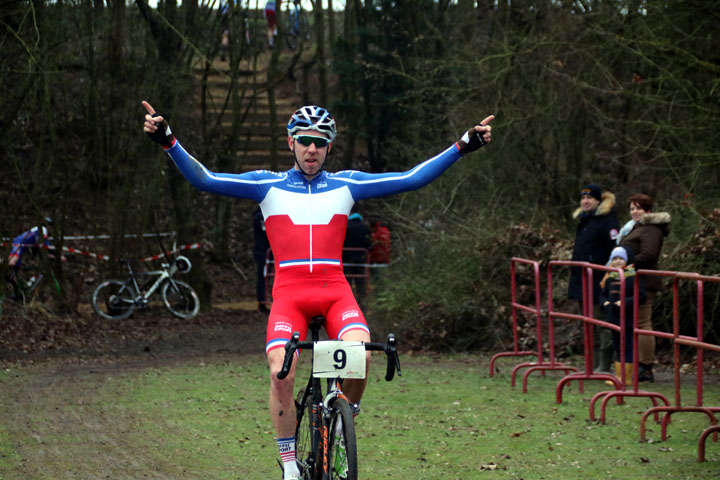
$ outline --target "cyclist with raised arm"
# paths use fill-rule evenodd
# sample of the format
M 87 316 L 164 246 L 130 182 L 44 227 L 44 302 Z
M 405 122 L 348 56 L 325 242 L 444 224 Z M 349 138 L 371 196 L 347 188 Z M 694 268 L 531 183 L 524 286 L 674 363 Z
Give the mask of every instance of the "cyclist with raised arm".
M 287 123 L 288 145 L 294 160 L 294 166 L 283 173 L 261 170 L 237 174 L 211 172 L 187 152 L 174 136 L 166 121 L 144 100 L 146 110 L 144 130 L 152 140 L 160 144 L 186 178 L 198 189 L 227 196 L 252 199 L 259 203 L 277 267 L 273 291 L 273 302 L 268 320 L 266 351 L 271 374 L 270 397 L 270 412 L 284 466 L 284 480 L 300 479 L 295 457 L 295 407 L 293 393 L 296 361 L 285 380 L 277 379 L 284 357 L 284 346 L 294 331 L 300 332 L 302 341 L 306 338 L 309 322 L 315 316 L 324 316 L 329 339 L 370 342 L 370 331 L 343 272 L 341 257 L 348 218 L 355 201 L 419 189 L 430 183 L 465 154 L 477 150 L 491 140 L 491 115 L 465 133 L 462 138 L 441 153 L 404 172 L 372 173 L 350 170 L 331 173 L 322 169 L 336 136 L 336 121 L 326 109 L 308 105 L 297 110 Z M 343 390 L 357 412 L 367 379 L 345 379 Z M 369 367 L 370 356 L 367 352 L 366 361 Z

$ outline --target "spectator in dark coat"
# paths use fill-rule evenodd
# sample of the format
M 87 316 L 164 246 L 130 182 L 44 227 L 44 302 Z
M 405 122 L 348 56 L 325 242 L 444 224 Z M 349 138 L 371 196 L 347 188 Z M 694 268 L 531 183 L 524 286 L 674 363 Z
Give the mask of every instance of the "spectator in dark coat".
M 256 296 L 258 303 L 258 311 L 265 313 L 270 313 L 267 307 L 266 284 L 265 273 L 267 253 L 270 247 L 265 227 L 263 214 L 258 206 L 253 215 L 253 229 L 254 237 L 253 256 L 256 263 Z
M 364 298 L 367 292 L 367 279 L 368 267 L 366 266 L 368 259 L 368 250 L 371 244 L 370 237 L 370 229 L 359 213 L 352 213 L 348 218 L 347 230 L 343 248 L 364 249 L 364 251 L 343 251 L 343 257 L 344 271 L 346 275 L 353 275 L 347 279 L 352 286 L 354 280 L 359 303 Z M 348 264 L 351 266 L 344 266 Z
M 578 221 L 572 257 L 572 260 L 604 265 L 608 262 L 609 256 L 615 246 L 619 228 L 619 223 L 615 209 L 615 195 L 608 191 L 602 192 L 601 188 L 594 184 L 587 184 L 580 189 L 580 207 L 575 210 L 573 217 Z M 614 352 L 611 331 L 604 328 L 598 328 L 595 337 L 597 345 L 595 349 L 595 365 L 598 371 L 609 372 L 614 359 Z M 582 273 L 580 267 L 572 267 L 568 293 L 569 298 L 578 302 L 579 312 L 582 312 Z M 600 318 L 599 301 L 601 272 L 594 272 L 593 279 L 593 314 L 594 318 Z

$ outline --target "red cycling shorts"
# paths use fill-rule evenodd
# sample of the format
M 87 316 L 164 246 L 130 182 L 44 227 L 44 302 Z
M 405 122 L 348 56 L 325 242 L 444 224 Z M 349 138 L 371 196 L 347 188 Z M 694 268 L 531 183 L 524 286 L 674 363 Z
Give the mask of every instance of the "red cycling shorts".
M 351 288 L 344 276 L 340 266 L 313 266 L 317 273 L 308 273 L 308 267 L 286 267 L 278 276 L 273 287 L 273 302 L 268 322 L 266 340 L 266 352 L 284 346 L 290 339 L 293 332 L 299 332 L 301 341 L 305 340 L 311 318 L 322 315 L 326 318 L 325 329 L 329 339 L 335 340 L 342 338 L 348 331 L 361 330 L 370 333 L 365 319 L 355 299 Z
M 275 28 L 276 20 L 276 11 L 274 10 L 265 10 L 265 14 L 269 28 Z

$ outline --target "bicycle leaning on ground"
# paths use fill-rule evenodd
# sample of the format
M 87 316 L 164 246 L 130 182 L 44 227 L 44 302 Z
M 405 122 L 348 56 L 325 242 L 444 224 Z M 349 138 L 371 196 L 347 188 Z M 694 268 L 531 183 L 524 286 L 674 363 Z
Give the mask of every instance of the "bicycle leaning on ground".
M 297 461 L 303 480 L 358 480 L 358 465 L 357 448 L 352 407 L 342 390 L 342 378 L 365 378 L 365 350 L 384 351 L 387 357 L 387 369 L 385 379 L 391 382 L 396 371 L 399 377 L 401 372 L 395 337 L 390 333 L 386 343 L 327 341 L 319 341 L 319 332 L 324 321 L 324 317 L 314 317 L 310 323 L 311 341 L 299 341 L 300 334 L 296 331 L 285 346 L 286 352 L 282 369 L 277 375 L 281 380 L 288 375 L 296 349 L 310 349 L 312 358 L 312 366 L 307 385 L 298 392 L 296 400 L 297 416 L 296 434 L 297 444 Z M 323 396 L 322 379 L 327 379 L 327 393 Z
M 169 263 L 162 263 L 160 270 L 141 272 L 134 271 L 129 260 L 120 260 L 126 267 L 130 277 L 125 280 L 107 280 L 101 283 L 94 291 L 92 297 L 92 307 L 99 316 L 107 319 L 116 320 L 128 318 L 137 309 L 143 309 L 149 307 L 151 297 L 159 291 L 164 305 L 174 316 L 185 319 L 193 318 L 198 312 L 200 304 L 197 294 L 189 284 L 174 278 L 176 273 L 188 273 L 191 268 L 190 260 L 183 256 L 177 256 Z
M 291 50 L 295 50 L 299 43 L 310 39 L 310 31 L 308 18 L 307 14 L 300 4 L 300 0 L 294 0 L 288 5 L 288 9 L 285 14 L 283 22 L 285 39 L 286 43 Z

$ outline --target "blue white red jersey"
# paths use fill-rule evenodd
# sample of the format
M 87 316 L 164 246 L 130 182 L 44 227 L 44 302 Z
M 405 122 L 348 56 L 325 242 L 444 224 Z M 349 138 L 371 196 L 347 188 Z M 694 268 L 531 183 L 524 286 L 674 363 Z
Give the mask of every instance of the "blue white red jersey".
M 369 173 L 353 170 L 348 170 L 330 173 L 323 170 L 310 181 L 298 170 L 292 169 L 282 172 L 259 170 L 238 174 L 216 173 L 209 170 L 186 151 L 178 141 L 173 146 L 166 150 L 179 169 L 192 185 L 203 191 L 234 197 L 251 199 L 259 203 L 264 219 L 268 236 L 277 266 L 276 284 L 280 281 L 283 270 L 300 267 L 311 273 L 319 266 L 337 266 L 341 275 L 342 249 L 349 215 L 355 202 L 368 198 L 384 196 L 418 189 L 430 183 L 461 157 L 456 144 L 405 172 L 379 173 Z
M 48 232 L 45 226 L 41 228 L 38 227 L 35 227 L 21 234 L 13 239 L 9 256 L 15 256 L 19 257 L 18 263 L 15 266 L 21 266 L 21 257 L 26 249 L 43 244 L 48 247 L 50 247 L 48 236 Z

